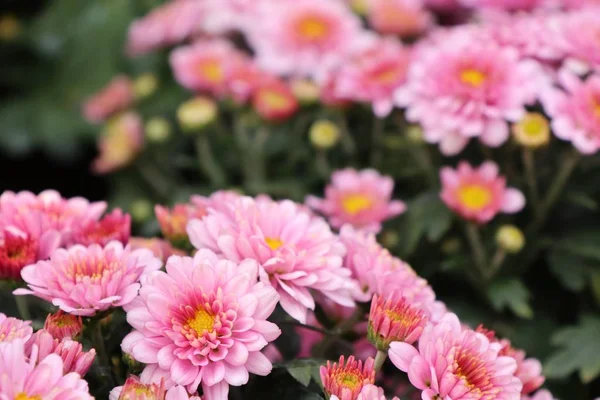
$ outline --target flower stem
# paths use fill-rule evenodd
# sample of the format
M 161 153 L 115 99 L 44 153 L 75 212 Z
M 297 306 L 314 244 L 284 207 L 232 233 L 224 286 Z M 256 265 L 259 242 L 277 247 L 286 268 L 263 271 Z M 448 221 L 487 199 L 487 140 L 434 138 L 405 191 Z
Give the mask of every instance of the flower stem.
M 316 157 L 316 163 L 317 169 L 322 177 L 326 179 L 329 178 L 331 171 L 325 150 L 318 150 Z
M 224 186 L 226 182 L 225 174 L 220 166 L 214 157 L 208 136 L 204 134 L 200 134 L 196 140 L 196 148 L 201 170 L 209 179 L 212 185 L 219 188 Z
M 479 273 L 480 278 L 486 280 L 488 274 L 486 273 L 487 258 L 484 245 L 482 241 L 480 233 L 477 225 L 471 221 L 466 224 L 466 233 L 469 244 L 471 248 L 473 259 Z
M 91 331 L 91 337 L 92 345 L 96 351 L 98 357 L 98 361 L 102 371 L 102 374 L 112 381 L 111 383 L 114 386 L 115 379 L 114 379 L 110 361 L 105 345 L 104 336 L 103 338 L 101 319 L 96 319 L 91 322 L 89 327 Z
M 344 151 L 347 155 L 353 155 L 356 151 L 356 145 L 353 139 L 349 129 L 347 120 L 345 115 L 343 111 L 339 111 L 338 116 L 339 121 L 339 125 L 341 129 L 341 144 Z
M 494 277 L 501 267 L 506 257 L 506 251 L 503 249 L 499 248 L 495 253 L 493 257 L 492 256 L 491 266 L 489 271 L 486 278 L 490 279 Z
M 378 350 L 375 359 L 374 363 L 374 367 L 375 373 L 379 372 L 387 358 L 387 353 L 382 351 Z
M 534 211 L 534 213 L 539 213 L 539 195 L 538 191 L 536 175 L 535 166 L 534 154 L 532 150 L 525 147 L 522 151 L 522 158 L 525 169 L 525 175 L 530 194 L 531 199 Z
M 160 170 L 154 165 L 150 163 L 136 163 L 136 166 L 139 172 L 143 179 L 152 189 L 158 196 L 164 199 L 169 199 L 171 195 L 171 185 L 167 178 L 165 178 Z
M 14 296 L 17 308 L 21 319 L 26 320 L 31 320 L 31 316 L 29 311 L 27 297 L 25 296 Z

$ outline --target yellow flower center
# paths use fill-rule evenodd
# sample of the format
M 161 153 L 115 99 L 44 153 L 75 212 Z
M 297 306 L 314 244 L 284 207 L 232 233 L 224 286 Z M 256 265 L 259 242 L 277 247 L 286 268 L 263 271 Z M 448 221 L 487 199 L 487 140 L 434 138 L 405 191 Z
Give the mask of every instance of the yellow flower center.
M 343 386 L 348 388 L 352 390 L 356 388 L 360 385 L 362 384 L 360 377 L 353 373 L 341 373 L 338 377 L 337 381 L 340 386 Z
M 476 87 L 480 87 L 485 81 L 487 77 L 484 73 L 476 69 L 467 69 L 462 71 L 460 76 L 461 81 L 471 86 Z
M 266 244 L 274 251 L 280 248 L 284 243 L 280 239 L 276 238 L 266 237 L 265 240 Z
M 38 395 L 34 396 L 29 396 L 25 393 L 23 392 L 19 392 L 14 399 L 15 400 L 41 400 L 42 398 L 42 397 Z
M 525 135 L 532 137 L 535 137 L 546 134 L 548 128 L 548 124 L 546 120 L 542 117 L 538 115 L 527 117 L 522 121 L 521 127 Z
M 360 212 L 368 209 L 372 206 L 373 202 L 370 198 L 364 195 L 360 194 L 353 194 L 347 196 L 343 198 L 342 202 L 342 206 L 345 212 L 349 214 L 354 215 Z
M 380 83 L 385 84 L 389 84 L 393 83 L 397 81 L 400 75 L 400 71 L 398 69 L 390 68 L 382 71 L 376 74 L 375 73 L 374 80 L 375 80 Z
M 466 207 L 472 210 L 479 210 L 483 208 L 489 204 L 492 198 L 492 194 L 490 190 L 482 185 L 474 184 L 470 184 L 464 186 L 460 188 L 458 192 L 459 198 L 462 204 Z
M 223 71 L 220 64 L 216 60 L 212 60 L 201 63 L 199 67 L 200 73 L 209 81 L 215 83 L 221 82 L 224 77 Z
M 305 18 L 300 21 L 297 27 L 298 32 L 302 38 L 310 40 L 317 40 L 322 39 L 328 34 L 329 30 L 327 23 L 320 18 L 315 16 L 311 16 Z
M 204 309 L 201 308 L 196 311 L 196 313 L 193 318 L 189 319 L 187 322 L 188 326 L 195 330 L 200 336 L 206 332 L 213 332 L 214 329 L 215 317 Z
M 600 117 L 600 99 L 596 99 L 593 103 L 594 108 L 594 112 L 596 115 L 596 116 Z

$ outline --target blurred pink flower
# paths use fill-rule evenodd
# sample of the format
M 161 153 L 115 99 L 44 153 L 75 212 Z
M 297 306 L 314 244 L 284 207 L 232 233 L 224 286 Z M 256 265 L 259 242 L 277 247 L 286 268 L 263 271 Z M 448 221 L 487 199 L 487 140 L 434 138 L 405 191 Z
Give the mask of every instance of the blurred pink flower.
M 436 12 L 445 13 L 456 13 L 462 11 L 461 6 L 461 0 L 424 0 L 425 5 L 430 9 Z
M 368 169 L 359 171 L 349 168 L 332 173 L 331 184 L 325 188 L 325 199 L 320 199 L 309 195 L 306 200 L 307 205 L 328 217 L 332 226 L 338 228 L 347 223 L 358 229 L 376 233 L 380 231 L 382 222 L 403 213 L 406 207 L 402 201 L 391 200 L 394 184 L 392 177 L 380 175 L 376 170 Z
M 363 387 L 356 398 L 356 400 L 385 400 L 387 399 L 384 392 L 383 388 L 370 384 L 363 386 Z M 330 400 L 345 400 L 335 396 L 331 396 Z M 399 400 L 397 396 L 391 399 L 394 400 Z
M 82 319 L 81 317 L 66 313 L 59 309 L 58 312 L 48 315 L 45 321 L 44 330 L 51 334 L 53 338 L 60 340 L 67 338 L 69 339 L 73 339 L 79 336 L 83 329 Z
M 174 386 L 166 391 L 163 379 L 158 383 L 144 383 L 136 376 L 133 375 L 128 377 L 123 386 L 116 387 L 109 393 L 109 400 L 201 400 L 199 396 L 195 395 L 189 395 L 183 386 Z
M 205 207 L 192 204 L 188 204 L 178 203 L 171 209 L 158 205 L 155 206 L 155 213 L 163 236 L 173 244 L 179 247 L 186 247 L 186 244 L 189 245 L 189 238 L 186 230 L 188 222 L 193 219 L 200 219 L 207 215 Z
M 227 84 L 228 88 L 227 89 L 229 95 L 239 104 L 244 104 L 251 100 L 254 93 L 261 84 L 265 78 L 265 73 L 256 66 L 254 62 L 248 59 L 232 64 Z
M 23 321 L 19 319 L 11 317 L 8 317 L 4 314 L 0 312 L 0 343 L 6 343 L 11 342 L 15 340 L 21 340 L 25 341 L 29 340 L 33 333 L 33 330 L 31 326 L 31 321 Z
M 206 6 L 204 1 L 192 0 L 180 0 L 168 2 L 156 8 L 143 18 L 133 21 L 129 29 L 127 45 L 127 51 L 130 56 L 135 56 L 144 54 L 156 49 L 179 43 L 198 32 L 205 19 L 205 10 Z
M 371 357 L 364 362 L 357 360 L 351 355 L 346 361 L 343 355 L 341 356 L 338 363 L 332 363 L 327 360 L 327 366 L 320 366 L 320 375 L 324 391 L 328 398 L 337 398 L 343 400 L 351 400 L 356 399 L 361 392 L 364 386 L 374 384 L 375 378 L 374 361 Z
M 503 47 L 492 41 L 480 38 L 481 30 L 472 28 L 460 28 L 453 30 L 442 30 L 416 50 L 408 72 L 408 84 L 396 92 L 397 105 L 407 107 L 406 116 L 410 122 L 420 123 L 424 130 L 424 137 L 427 142 L 439 144 L 441 152 L 446 155 L 457 155 L 472 138 L 478 137 L 483 143 L 491 147 L 498 147 L 509 138 L 508 121 L 517 121 L 526 113 L 525 105 L 533 103 L 546 81 L 539 64 L 532 60 L 521 61 L 519 52 L 511 47 Z
M 232 31 L 238 31 L 245 32 L 257 23 L 256 14 L 259 4 L 266 0 L 204 0 L 207 15 L 202 24 L 203 30 L 213 34 L 226 34 Z
M 265 2 L 258 12 L 259 23 L 254 24 L 248 33 L 249 42 L 255 52 L 258 65 L 268 71 L 282 75 L 313 76 L 326 64 L 335 63 L 350 51 L 361 30 L 360 21 L 343 2 L 336 0 L 325 1 L 319 0 L 282 0 L 273 2 Z
M 240 263 L 219 259 L 213 252 L 204 249 L 197 252 L 194 258 L 173 256 L 167 261 L 166 272 L 158 271 L 146 277 L 140 292 L 140 301 L 138 306 L 127 311 L 127 321 L 136 329 L 123 340 L 122 349 L 136 360 L 148 364 L 141 377 L 142 381 L 146 379 L 156 382 L 163 377 L 167 386 L 182 385 L 193 394 L 201 384 L 205 398 L 211 400 L 224 400 L 228 398 L 229 385 L 239 386 L 247 383 L 250 373 L 266 376 L 272 369 L 271 363 L 261 351 L 269 343 L 276 339 L 281 333 L 276 325 L 266 320 L 274 310 L 279 296 L 272 288 L 258 282 L 258 264 L 252 260 L 246 260 Z
M 29 399 L 52 400 L 64 399 L 93 400 L 93 397 L 89 395 L 87 382 L 75 373 L 63 374 L 63 362 L 59 355 L 51 354 L 44 358 L 36 357 L 37 350 L 33 352 L 32 357 L 26 357 L 23 341 L 15 341 L 11 343 L 0 343 L 0 375 L 2 379 L 2 385 L 0 389 L 0 396 L 4 399 Z
M 124 305 L 132 301 L 136 295 L 140 286 L 139 282 L 141 275 L 161 268 L 161 262 L 148 250 L 143 249 L 132 251 L 114 240 L 106 246 L 92 245 L 88 247 L 77 245 L 67 250 L 58 248 L 48 261 L 40 261 L 23 269 L 22 276 L 30 289 L 17 289 L 13 294 L 20 295 L 31 294 L 50 302 L 64 311 L 75 315 L 92 316 L 97 312 Z
M 565 90 L 554 88 L 550 89 L 542 95 L 543 104 L 546 111 L 552 118 L 551 126 L 554 133 L 559 139 L 570 141 L 582 154 L 596 154 L 600 148 L 600 74 L 592 74 L 587 80 L 583 81 L 565 70 L 560 76 L 561 83 Z
M 449 313 L 436 325 L 428 325 L 419 340 L 418 349 L 409 344 L 401 342 L 393 342 L 390 346 L 389 357 L 397 368 L 407 373 L 411 383 L 417 388 L 423 391 L 422 395 L 423 399 L 444 398 L 459 400 L 472 399 L 476 392 L 477 398 L 485 398 L 491 400 L 520 400 L 522 385 L 519 379 L 513 375 L 517 366 L 513 358 L 498 355 L 501 347 L 499 343 L 490 343 L 486 336 L 471 330 L 463 330 L 456 315 Z
M 36 332 L 26 344 L 25 349 L 26 354 L 35 355 L 40 359 L 44 359 L 51 354 L 56 354 L 60 356 L 63 362 L 63 374 L 74 372 L 83 377 L 87 372 L 93 363 L 96 353 L 95 348 L 85 353 L 83 350 L 82 344 L 69 338 L 59 339 L 55 339 L 48 331 L 41 329 Z
M 111 116 L 130 107 L 134 101 L 134 95 L 133 84 L 127 76 L 123 75 L 119 75 L 112 79 L 106 87 L 93 96 L 86 100 L 83 106 L 83 113 L 85 118 L 91 122 L 101 122 L 107 119 Z
M 127 112 L 127 113 L 116 116 L 107 123 L 98 141 L 99 156 L 92 162 L 92 171 L 98 174 L 106 174 L 125 167 L 132 163 L 144 146 L 144 137 L 143 124 L 140 116 L 134 112 Z
M 597 45 L 598 39 L 600 35 L 600 3 L 594 7 L 585 8 L 565 14 L 559 19 L 558 26 L 560 38 L 559 42 L 562 48 L 566 53 L 568 58 L 565 63 L 566 67 L 577 74 L 582 75 L 592 70 L 600 71 L 600 52 Z
M 499 170 L 496 163 L 489 161 L 485 162 L 476 169 L 465 161 L 461 161 L 456 170 L 449 167 L 441 168 L 440 175 L 442 185 L 441 198 L 449 208 L 464 218 L 480 223 L 487 223 L 499 213 L 516 213 L 523 209 L 525 202 L 525 197 L 519 190 L 506 187 L 506 179 L 498 174 Z
M 100 220 L 91 219 L 87 221 L 83 221 L 79 227 L 75 228 L 70 242 L 73 244 L 80 244 L 86 246 L 97 244 L 104 246 L 114 240 L 118 241 L 125 245 L 128 243 L 131 231 L 131 215 L 122 212 L 122 210 L 117 208 L 110 213 L 106 215 Z
M 219 190 L 214 192 L 209 196 L 192 195 L 190 199 L 191 204 L 199 208 L 207 210 L 207 212 L 222 213 L 229 216 L 233 216 L 236 203 L 242 196 L 241 194 L 232 190 Z
M 41 233 L 40 224 L 30 225 L 30 232 L 25 232 L 13 226 L 7 226 L 0 230 L 0 279 L 4 279 L 16 281 L 21 280 L 21 271 L 24 267 L 37 261 L 48 258 L 52 251 L 60 245 L 60 236 L 57 232 L 53 230 Z M 37 216 L 32 216 L 32 220 Z
M 187 255 L 184 251 L 177 249 L 173 248 L 170 243 L 165 240 L 157 238 L 153 238 L 131 237 L 128 244 L 132 250 L 143 249 L 147 249 L 151 251 L 154 255 L 164 263 L 171 255 Z
M 382 34 L 393 35 L 398 35 L 404 38 L 415 37 L 433 25 L 434 21 L 432 16 L 425 8 L 422 0 L 370 0 L 368 3 L 368 20 L 373 29 Z
M 262 281 L 273 286 L 279 293 L 281 306 L 291 316 L 301 322 L 306 322 L 308 310 L 314 309 L 315 303 L 311 291 L 322 294 L 340 304 L 348 306 L 354 306 L 351 294 L 355 284 L 350 278 L 351 271 L 341 266 L 345 248 L 323 219 L 315 217 L 290 200 L 276 202 L 268 199 L 256 200 L 245 196 L 236 202 L 232 216 L 219 213 L 209 215 L 201 220 L 192 220 L 188 225 L 188 231 L 192 244 L 199 249 L 208 248 L 228 259 L 237 262 L 247 259 L 256 260 L 260 265 L 260 277 Z
M 254 89 L 252 97 L 252 105 L 257 114 L 267 121 L 283 121 L 294 115 L 299 110 L 299 104 L 290 87 L 283 81 L 273 77 L 267 77 L 260 80 Z

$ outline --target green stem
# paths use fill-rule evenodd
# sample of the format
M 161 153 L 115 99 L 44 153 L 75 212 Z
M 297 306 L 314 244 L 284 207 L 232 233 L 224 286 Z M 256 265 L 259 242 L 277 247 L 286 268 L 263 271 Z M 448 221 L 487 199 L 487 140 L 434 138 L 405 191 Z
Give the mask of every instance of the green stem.
M 136 163 L 137 168 L 140 174 L 144 180 L 152 189 L 158 196 L 165 199 L 169 199 L 171 196 L 171 185 L 167 179 L 163 175 L 161 171 L 154 165 L 150 163 Z
M 216 187 L 223 187 L 226 183 L 225 173 L 214 157 L 211 147 L 209 137 L 205 134 L 199 134 L 196 140 L 196 148 L 201 170 L 209 179 L 212 185 Z
M 341 142 L 342 148 L 347 155 L 353 155 L 356 151 L 356 145 L 350 131 L 346 117 L 343 111 L 340 110 L 338 113 L 338 123 L 340 127 L 341 131 Z
M 525 147 L 522 151 L 522 158 L 525 170 L 525 175 L 530 194 L 531 201 L 533 206 L 534 213 L 538 214 L 539 210 L 539 195 L 538 191 L 536 175 L 535 166 L 534 154 L 532 150 Z
M 27 298 L 28 297 L 19 295 L 20 296 L 14 296 L 17 308 L 20 316 L 22 320 L 31 320 L 31 316 L 29 311 Z
M 384 119 L 375 116 L 374 119 L 372 129 L 372 140 L 371 159 L 371 163 L 375 168 L 379 167 L 381 162 L 382 156 L 382 145 L 384 126 Z
M 410 152 L 418 166 L 422 170 L 426 177 L 430 186 L 433 188 L 437 188 L 439 186 L 438 177 L 435 166 L 434 166 L 429 152 L 427 147 L 425 143 L 415 143 L 414 147 L 413 145 L 414 152 Z
M 115 380 L 107 351 L 105 345 L 104 336 L 103 338 L 101 319 L 96 319 L 91 322 L 89 328 L 91 331 L 91 337 L 92 345 L 96 352 L 98 359 L 99 364 L 101 368 L 106 370 L 105 373 L 108 379 L 112 380 L 112 384 L 114 385 Z
M 479 275 L 482 279 L 486 279 L 487 277 L 486 267 L 487 263 L 487 258 L 484 245 L 478 227 L 475 223 L 470 222 L 466 224 L 466 233 L 469 244 L 471 248 L 473 259 L 476 267 L 479 273 Z
M 492 258 L 491 265 L 490 269 L 486 275 L 488 280 L 491 280 L 497 273 L 500 269 L 506 257 L 506 251 L 503 249 L 499 248 L 496 252 Z
M 375 359 L 374 363 L 374 367 L 375 373 L 379 372 L 387 358 L 387 353 L 382 351 L 378 350 Z
M 325 151 L 323 150 L 318 150 L 316 157 L 316 163 L 317 169 L 322 177 L 326 179 L 330 177 L 331 171 L 331 167 L 330 169 L 329 163 L 327 159 L 327 155 Z

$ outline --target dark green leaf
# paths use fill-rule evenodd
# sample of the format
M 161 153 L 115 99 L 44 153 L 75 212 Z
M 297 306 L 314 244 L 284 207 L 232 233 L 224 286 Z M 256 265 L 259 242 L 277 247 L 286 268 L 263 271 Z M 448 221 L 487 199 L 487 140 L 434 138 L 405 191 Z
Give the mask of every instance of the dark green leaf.
M 496 281 L 491 285 L 488 292 L 488 296 L 494 308 L 499 311 L 506 307 L 510 309 L 519 317 L 528 319 L 533 317 L 533 311 L 529 304 L 529 299 L 530 295 L 529 291 L 521 281 L 515 278 L 509 278 Z

